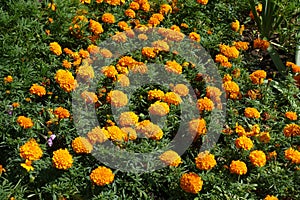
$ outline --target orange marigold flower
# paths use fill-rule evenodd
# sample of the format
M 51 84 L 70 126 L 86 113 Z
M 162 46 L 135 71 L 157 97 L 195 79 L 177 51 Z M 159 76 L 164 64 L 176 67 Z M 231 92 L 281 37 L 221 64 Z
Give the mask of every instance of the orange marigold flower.
M 89 132 L 88 131 L 87 136 L 89 140 L 92 143 L 90 144 L 94 144 L 98 142 L 98 143 L 102 143 L 109 139 L 110 136 L 107 130 L 104 129 L 106 128 L 101 128 L 98 126 L 94 128 Z
M 211 169 L 217 164 L 215 159 L 214 155 L 209 153 L 208 151 L 203 151 L 205 152 L 200 152 L 195 159 L 196 167 L 201 170 L 209 170 Z
M 226 68 L 231 68 L 232 66 L 233 65 L 229 62 L 222 62 L 221 65 L 222 66 Z
M 0 165 L 0 175 L 4 172 L 6 172 L 5 167 L 4 169 L 2 165 Z
M 113 6 L 117 6 L 125 3 L 125 0 L 105 0 L 103 1 Z
M 118 126 L 113 126 L 115 125 L 107 127 L 107 130 L 109 134 L 111 140 L 114 141 L 126 141 L 128 140 L 128 136 L 126 132 L 122 131 Z
M 186 192 L 196 194 L 200 191 L 202 190 L 203 182 L 200 176 L 193 172 L 189 172 L 182 175 L 180 179 L 180 187 Z
M 4 81 L 5 83 L 9 83 L 13 82 L 13 77 L 9 75 L 10 76 L 4 77 Z
M 37 84 L 33 84 L 29 90 L 31 94 L 35 94 L 41 97 L 45 95 L 46 95 L 46 91 L 45 87 L 41 86 Z
M 203 98 L 202 98 L 198 100 L 197 101 L 196 105 L 200 112 L 205 111 L 212 111 L 214 108 L 214 104 L 212 100 L 211 100 L 206 97 L 205 97 Z
M 126 42 L 127 40 L 126 34 L 123 32 L 116 32 L 115 35 L 112 36 L 112 40 L 116 42 Z
M 119 119 L 119 125 L 122 126 L 133 126 L 138 123 L 138 121 L 139 117 L 133 112 L 129 111 L 130 112 L 124 112 L 120 114 Z
M 68 72 L 70 71 L 60 69 L 60 70 L 57 71 L 55 77 L 56 82 L 58 83 L 63 90 L 67 92 L 71 92 L 73 90 L 77 87 L 77 82 L 74 78 L 71 72 Z
M 131 18 L 135 18 L 136 14 L 134 10 L 130 9 L 126 9 L 128 10 L 125 10 L 125 14 L 126 16 Z
M 162 4 L 160 7 L 160 9 L 159 13 L 163 14 L 164 15 L 169 14 L 167 13 L 172 13 L 172 7 L 170 5 L 166 4 Z
M 15 103 L 12 103 L 12 106 L 15 108 L 19 107 L 21 105 L 17 102 L 13 102 Z
M 160 22 L 163 21 L 164 17 L 162 14 L 158 13 L 154 13 L 152 16 L 152 17 L 157 18 Z
M 250 73 L 250 78 L 253 84 L 262 84 L 267 75 L 267 73 L 263 70 L 256 70 L 256 71 L 251 74 Z
M 153 115 L 164 116 L 168 114 L 170 110 L 168 104 L 164 102 L 157 101 L 153 104 L 151 104 L 148 110 L 149 110 L 149 113 Z
M 144 41 L 148 39 L 148 36 L 144 34 L 139 34 L 138 36 L 138 40 L 139 39 Z
M 152 90 L 149 90 L 148 93 L 148 100 L 161 100 L 163 99 L 165 94 L 164 93 L 163 91 L 156 89 Z
M 58 116 L 59 119 L 68 118 L 70 115 L 69 111 L 66 109 L 62 107 L 59 107 L 54 110 L 54 114 Z
M 283 132 L 286 137 L 296 136 L 299 136 L 300 134 L 300 126 L 296 124 L 288 124 L 284 127 Z
M 101 72 L 102 73 L 107 77 L 109 78 L 116 79 L 116 77 L 118 73 L 118 72 L 115 67 L 116 66 L 109 65 L 111 66 L 106 66 L 102 67 Z
M 229 98 L 236 99 L 238 96 L 239 92 L 239 88 L 238 84 L 233 81 L 226 81 L 223 85 L 224 90 L 225 90 L 227 95 Z
M 263 199 L 266 200 L 278 200 L 278 198 L 272 195 L 268 195 Z
M 203 119 L 194 119 L 189 122 L 189 129 L 190 133 L 195 137 L 196 140 L 198 137 L 198 136 L 206 134 L 207 131 L 206 126 L 206 121 Z
M 90 19 L 89 23 L 89 27 L 92 32 L 97 35 L 98 35 L 104 32 L 104 31 L 101 24 L 98 22 L 91 19 Z
M 235 131 L 239 136 L 246 136 L 246 132 L 244 128 L 240 125 L 236 124 Z
M 150 9 L 150 4 L 147 2 L 144 3 L 140 5 L 141 10 L 145 11 L 143 12 L 148 12 Z
M 62 65 L 64 67 L 67 69 L 70 69 L 72 67 L 72 63 L 67 60 L 63 60 Z
M 189 38 L 194 41 L 199 42 L 200 42 L 200 38 L 201 39 L 199 34 L 196 33 L 196 32 L 192 32 L 189 34 Z
M 135 2 L 131 2 L 129 6 L 131 8 L 129 9 L 135 10 L 139 10 L 140 6 L 139 3 Z
M 90 178 L 93 183 L 99 186 L 103 186 L 112 183 L 114 179 L 114 175 L 111 169 L 107 168 L 103 166 L 99 166 L 99 167 L 93 170 L 90 175 Z
M 231 29 L 236 32 L 238 32 L 238 31 L 240 28 L 240 22 L 237 20 L 235 20 L 235 21 L 231 23 Z
M 27 129 L 32 127 L 33 125 L 33 123 L 31 119 L 24 116 L 20 116 L 17 118 L 17 122 L 22 128 Z
M 102 16 L 102 20 L 104 23 L 108 23 L 111 24 L 115 23 L 115 19 L 114 15 L 113 15 L 110 13 L 104 13 Z
M 155 17 L 150 17 L 149 21 L 148 19 L 148 24 L 153 25 L 151 26 L 155 27 L 160 24 L 160 21 Z
M 91 0 L 80 0 L 80 2 L 84 4 L 84 3 L 89 4 L 90 4 Z
M 228 58 L 225 56 L 221 54 L 217 54 L 215 58 L 215 62 L 220 63 L 224 63 L 228 62 Z
M 121 28 L 119 29 L 126 30 L 130 29 L 128 25 L 125 21 L 122 21 L 118 22 L 118 26 Z
M 249 43 L 248 42 L 244 42 L 240 41 L 238 42 L 234 42 L 233 45 L 239 50 L 246 50 L 244 51 L 248 50 L 249 46 L 248 47 Z
M 290 149 L 285 150 L 285 157 L 286 159 L 291 161 L 291 162 L 296 164 L 300 164 L 300 152 L 292 148 L 288 148 Z
M 226 57 L 231 58 L 238 58 L 239 54 L 239 52 L 236 48 L 235 46 L 230 47 L 226 45 L 220 44 L 219 49 L 220 47 L 220 52 L 226 56 Z
M 80 78 L 84 80 L 88 80 L 94 78 L 94 71 L 92 66 L 90 65 L 81 65 L 83 66 L 79 66 L 76 70 L 76 73 L 79 79 Z
M 180 23 L 182 24 L 180 26 L 184 28 L 188 28 L 189 27 L 188 24 L 184 23 Z
M 181 74 L 182 72 L 182 66 L 174 60 L 172 61 L 167 61 L 165 67 L 166 71 L 177 74 Z
M 132 141 L 137 139 L 137 134 L 135 130 L 136 129 L 134 129 L 130 127 L 122 127 L 121 130 L 127 134 L 130 141 L 131 140 Z
M 112 106 L 117 107 L 122 107 L 126 105 L 127 105 L 128 101 L 127 95 L 122 92 L 122 91 L 117 90 L 114 90 L 110 91 L 107 97 L 107 100 L 109 104 L 110 102 Z
M 162 40 L 159 40 L 152 42 L 152 47 L 156 48 L 155 49 L 155 50 L 168 52 L 170 49 L 170 48 L 167 42 L 166 42 Z
M 113 55 L 110 50 L 109 50 L 105 48 L 104 48 L 99 51 L 100 55 L 101 55 L 105 58 L 111 58 Z
M 179 105 L 182 101 L 181 97 L 177 94 L 174 92 L 167 92 L 164 96 L 163 101 L 164 101 L 170 105 L 171 104 L 175 105 Z
M 274 158 L 274 160 L 277 156 L 277 155 L 276 151 L 272 151 L 274 152 L 269 152 L 267 158 L 267 160 L 270 160 Z
M 129 76 L 127 76 L 123 74 L 118 74 L 117 77 L 117 81 L 120 85 L 122 87 L 128 87 L 130 85 L 130 81 L 128 77 Z
M 178 85 L 174 85 L 176 86 L 172 89 L 173 91 L 174 92 L 180 96 L 187 96 L 189 93 L 189 89 L 186 85 L 182 84 L 176 84 Z
M 235 174 L 242 175 L 246 174 L 247 172 L 247 167 L 245 163 L 241 161 L 237 160 L 235 161 L 233 160 L 230 165 L 230 172 Z
M 240 149 L 241 148 L 245 149 L 246 150 L 251 150 L 249 149 L 253 148 L 253 143 L 250 138 L 249 138 L 244 135 L 241 136 L 235 140 L 235 143 L 236 147 Z
M 143 47 L 142 50 L 142 55 L 149 58 L 155 58 L 156 56 L 156 52 L 154 48 L 152 47 Z
M 264 143 L 268 143 L 270 140 L 270 136 L 269 132 L 261 132 L 259 135 L 259 140 Z
M 98 99 L 97 95 L 93 92 L 91 92 L 85 91 L 81 93 L 81 96 L 87 104 L 90 104 L 95 103 L 99 100 Z
M 38 160 L 42 157 L 43 153 L 43 152 L 39 145 L 36 141 L 35 139 L 31 139 L 28 141 L 23 145 L 19 148 L 20 154 L 20 156 L 24 159 L 31 161 Z
M 265 165 L 266 163 L 266 156 L 264 152 L 259 150 L 255 150 L 253 151 L 249 154 L 249 158 L 252 164 L 255 166 L 261 167 Z
M 180 164 L 182 163 L 181 157 L 174 151 L 173 150 L 169 150 L 165 152 L 159 156 L 160 160 L 164 163 L 169 166 L 173 166 L 176 167 Z
M 256 119 L 260 118 L 260 114 L 256 108 L 247 107 L 244 111 L 245 116 L 248 118 L 258 118 Z
M 104 1 L 102 0 L 96 0 L 96 3 L 102 3 Z
M 258 49 L 267 50 L 267 49 L 270 45 L 270 43 L 268 41 L 259 39 L 258 37 L 257 39 L 255 39 L 253 43 L 253 47 L 254 49 Z
M 92 44 L 90 45 L 89 45 L 87 49 L 90 54 L 95 54 L 99 53 L 100 49 L 98 46 Z
M 293 120 L 297 120 L 297 113 L 295 112 L 286 112 L 285 115 L 285 117 L 289 119 L 290 120 L 295 121 Z
M 78 154 L 86 154 L 91 153 L 93 149 L 93 145 L 89 142 L 89 140 L 83 137 L 76 137 L 72 142 L 71 144 L 74 151 Z
M 208 0 L 197 0 L 197 3 L 204 5 L 206 5 L 208 2 Z
M 232 79 L 232 78 L 229 74 L 225 74 L 222 80 L 223 80 L 223 82 L 231 81 Z
M 143 134 L 148 138 L 155 140 L 160 140 L 163 136 L 163 132 L 159 126 L 155 124 L 154 124 L 148 120 L 144 120 L 144 121 L 139 122 L 136 127 L 136 131 Z
M 50 51 L 51 51 L 56 55 L 58 56 L 62 54 L 62 50 L 60 45 L 56 42 L 52 42 L 51 44 L 50 42 Z
M 67 149 L 59 149 L 53 152 L 52 162 L 54 167 L 58 169 L 62 169 L 65 170 L 70 168 L 71 166 L 72 168 L 73 160 L 73 159 L 71 155 Z

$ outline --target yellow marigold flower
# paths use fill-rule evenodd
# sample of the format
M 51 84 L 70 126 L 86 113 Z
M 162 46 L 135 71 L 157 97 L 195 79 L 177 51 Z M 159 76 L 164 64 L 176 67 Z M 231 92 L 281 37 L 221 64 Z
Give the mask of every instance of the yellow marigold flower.
M 84 58 L 89 58 L 90 56 L 89 51 L 88 51 L 81 49 L 79 50 L 79 54 L 82 58 L 86 59 Z
M 143 12 L 148 12 L 150 9 L 150 4 L 147 2 L 144 3 L 140 5 L 141 10 L 145 11 Z
M 217 54 L 215 58 L 215 62 L 220 63 L 224 63 L 228 62 L 228 58 L 225 56 L 221 54 Z
M 126 9 L 128 10 L 125 10 L 125 15 L 130 18 L 135 18 L 136 14 L 134 10 L 130 9 Z
M 244 128 L 240 125 L 236 124 L 235 131 L 239 136 L 246 136 L 246 132 Z
M 4 172 L 6 172 L 5 167 L 4 169 L 2 165 L 0 165 L 0 175 Z
M 176 86 L 172 89 L 173 91 L 174 92 L 180 96 L 187 96 L 189 93 L 189 89 L 186 85 L 182 84 L 176 84 L 178 85 L 174 85 Z
M 197 101 L 196 105 L 198 109 L 200 112 L 205 111 L 212 111 L 214 109 L 214 105 L 213 101 L 207 98 L 207 97 L 203 97 L 205 98 L 202 98 L 198 100 Z
M 109 139 L 110 136 L 107 130 L 104 129 L 106 128 L 101 128 L 98 126 L 94 128 L 89 132 L 88 131 L 87 136 L 88 138 L 92 145 L 93 144 L 98 143 L 102 143 Z
M 93 145 L 89 142 L 89 140 L 83 137 L 77 137 L 72 141 L 71 145 L 74 151 L 78 154 L 86 154 L 91 153 L 93 149 Z
M 200 191 L 202 190 L 203 182 L 200 176 L 193 172 L 189 172 L 182 175 L 180 179 L 180 187 L 186 192 L 196 194 Z
M 255 125 L 251 126 L 251 130 L 249 134 L 248 132 L 247 135 L 248 137 L 253 136 L 257 136 L 260 132 L 260 126 L 257 124 L 253 124 Z
M 162 15 L 167 15 L 168 13 L 172 13 L 172 7 L 170 5 L 166 4 L 162 4 L 160 7 L 160 9 L 159 13 L 164 14 Z
M 112 40 L 116 42 L 126 42 L 127 40 L 126 34 L 122 32 L 116 32 L 115 35 L 112 36 Z
M 164 116 L 168 114 L 170 110 L 168 104 L 164 102 L 157 101 L 153 104 L 151 104 L 148 110 L 149 110 L 149 113 L 153 115 Z
M 154 124 L 148 120 L 144 120 L 144 121 L 139 122 L 136 127 L 136 131 L 143 134 L 148 138 L 155 140 L 160 140 L 163 136 L 163 132 L 159 126 L 155 124 Z
M 225 74 L 222 80 L 224 81 L 222 82 L 231 81 L 232 81 L 232 77 L 228 74 Z
M 170 27 L 170 31 L 171 30 L 179 32 L 181 31 L 179 26 L 175 25 L 173 25 Z M 163 16 L 163 15 L 162 14 L 162 16 Z M 193 31 L 193 33 L 194 33 L 194 32 Z M 192 35 L 193 35 L 193 34 L 192 33 Z M 191 39 L 192 39 L 192 38 L 191 37 Z
M 203 152 L 200 152 L 195 159 L 196 167 L 201 170 L 209 170 L 211 169 L 217 164 L 215 158 L 213 154 L 211 154 L 207 151 Z
M 96 3 L 102 3 L 104 1 L 102 0 L 96 0 Z
M 166 42 L 162 40 L 159 40 L 152 42 L 152 47 L 156 48 L 155 49 L 155 50 L 168 52 L 170 49 L 170 48 L 167 42 Z
M 50 51 L 51 51 L 56 55 L 58 56 L 62 54 L 62 50 L 60 45 L 56 42 L 52 42 L 51 44 L 50 42 Z
M 163 101 L 164 101 L 170 105 L 171 104 L 175 105 L 179 105 L 182 101 L 181 97 L 177 94 L 174 92 L 167 92 L 164 96 Z
M 95 103 L 99 100 L 98 99 L 97 95 L 93 92 L 92 92 L 85 91 L 81 93 L 81 97 L 83 98 L 85 102 L 89 104 Z
M 156 56 L 156 52 L 154 48 L 152 47 L 143 47 L 142 50 L 142 55 L 149 58 L 155 58 Z
M 222 66 L 226 68 L 231 68 L 232 66 L 233 65 L 229 62 L 222 62 L 221 65 Z
M 184 28 L 188 28 L 189 27 L 188 24 L 184 23 L 180 23 L 182 24 L 180 26 Z
M 173 150 L 169 150 L 165 152 L 159 156 L 160 160 L 164 163 L 169 166 L 173 166 L 176 167 L 180 164 L 182 163 L 181 157 L 174 151 Z
M 118 74 L 117 77 L 117 81 L 120 85 L 122 87 L 128 87 L 130 85 L 130 81 L 128 77 L 129 76 L 127 76 L 123 74 Z
M 259 136 L 259 140 L 264 143 L 268 143 L 270 140 L 270 136 L 269 132 L 261 132 Z
M 163 99 L 165 94 L 164 93 L 163 91 L 156 89 L 152 90 L 149 90 L 148 93 L 148 100 L 161 100 Z
M 189 122 L 189 131 L 193 136 L 195 139 L 193 140 L 195 140 L 201 135 L 203 135 L 207 133 L 206 125 L 206 121 L 203 119 L 194 119 Z
M 265 165 L 266 163 L 266 156 L 264 152 L 259 150 L 255 150 L 253 151 L 249 154 L 249 158 L 252 164 L 255 166 L 261 167 Z
M 295 164 L 300 164 L 300 152 L 292 148 L 288 148 L 290 149 L 285 150 L 285 158 Z
M 137 62 L 129 69 L 134 73 L 138 73 L 143 74 L 147 73 L 148 69 L 145 63 L 141 62 Z
M 249 149 L 253 148 L 253 143 L 250 138 L 249 138 L 244 135 L 242 136 L 241 136 L 235 140 L 235 143 L 236 147 L 240 149 L 241 148 L 245 149 L 246 150 L 251 150 Z
M 268 41 L 259 39 L 258 37 L 257 39 L 255 39 L 253 43 L 253 47 L 254 49 L 258 49 L 267 50 L 267 49 L 270 45 L 270 43 Z
M 31 119 L 24 116 L 19 116 L 17 119 L 17 123 L 23 128 L 25 129 L 30 128 L 33 126 L 33 123 Z
M 152 16 L 152 17 L 157 18 L 160 22 L 163 21 L 164 17 L 162 14 L 158 13 L 154 13 Z
M 194 41 L 199 42 L 200 42 L 200 38 L 201 39 L 199 34 L 196 33 L 196 32 L 192 32 L 189 34 L 189 38 Z
M 128 136 L 126 132 L 122 131 L 118 126 L 113 126 L 115 125 L 107 127 L 107 130 L 109 134 L 111 140 L 114 141 L 126 141 L 128 140 Z
M 103 1 L 113 6 L 117 6 L 125 3 L 125 0 L 105 0 Z
M 135 2 L 131 2 L 129 6 L 131 8 L 129 9 L 135 10 L 139 10 L 140 8 L 140 7 L 139 3 Z
M 71 166 L 72 168 L 73 160 L 73 159 L 71 155 L 67 149 L 59 149 L 53 152 L 52 162 L 54 167 L 58 169 L 62 169 L 65 170 L 70 168 Z
M 181 74 L 182 72 L 182 66 L 174 60 L 172 61 L 167 61 L 165 67 L 166 71 L 177 74 Z
M 10 76 L 4 77 L 4 83 L 9 83 L 13 82 L 13 77 L 9 75 Z
M 54 110 L 54 114 L 58 116 L 59 119 L 68 118 L 70 115 L 69 111 L 66 109 L 62 107 L 59 107 Z
M 220 98 L 220 97 L 222 94 L 221 90 L 219 88 L 211 86 L 207 86 L 206 89 L 206 97 L 212 99 L 216 100 L 216 99 Z
M 250 90 L 247 92 L 247 96 L 251 98 L 252 99 L 258 99 L 256 98 L 260 99 L 262 96 L 260 91 L 256 89 L 252 90 Z
M 150 17 L 149 21 L 148 19 L 148 24 L 149 24 L 154 27 L 155 27 L 160 24 L 160 22 L 157 18 L 153 17 Z
M 197 3 L 204 5 L 206 5 L 208 2 L 208 0 L 197 0 Z
M 107 77 L 109 78 L 116 79 L 116 77 L 118 73 L 118 72 L 115 67 L 116 66 L 109 65 L 111 66 L 106 66 L 102 67 L 101 72 L 102 73 Z
M 92 32 L 97 35 L 98 35 L 104 32 L 104 31 L 101 24 L 98 22 L 91 19 L 90 19 L 89 23 L 89 27 Z
M 266 200 L 278 200 L 278 198 L 272 195 L 268 195 L 263 199 Z
M 99 166 L 99 167 L 93 170 L 90 175 L 90 178 L 93 183 L 99 186 L 103 186 L 112 183 L 114 179 L 114 175 L 111 169 L 107 168 L 103 166 Z
M 267 73 L 263 70 L 256 70 L 256 71 L 251 74 L 250 73 L 250 78 L 253 84 L 262 84 L 267 75 Z
M 32 167 L 32 161 L 28 160 L 26 160 L 25 163 L 22 163 L 20 164 L 25 170 L 26 168 L 27 172 L 35 170 L 34 169 L 34 167 Z
M 90 54 L 95 54 L 99 53 L 100 49 L 98 46 L 92 44 L 90 45 L 89 45 L 87 49 Z
M 269 152 L 267 158 L 267 160 L 275 159 L 277 156 L 277 155 L 276 151 L 272 151 L 274 152 Z
M 102 20 L 104 23 L 108 23 L 111 24 L 115 23 L 115 19 L 114 15 L 113 15 L 110 13 L 104 13 L 102 16 Z
M 296 124 L 288 124 L 284 127 L 283 132 L 286 137 L 296 136 L 300 135 L 300 126 Z
M 46 91 L 45 87 L 41 86 L 37 84 L 33 84 L 29 90 L 31 94 L 35 94 L 41 97 L 45 95 L 46 95 Z
M 90 65 L 83 65 L 81 66 L 76 69 L 76 73 L 78 77 L 84 80 L 86 80 L 94 78 L 94 71 L 92 66 Z
M 60 69 L 60 70 L 57 71 L 55 77 L 56 82 L 58 83 L 63 90 L 67 92 L 71 92 L 73 90 L 77 87 L 77 82 L 74 78 L 71 72 L 68 72 L 70 71 Z
M 138 40 L 139 39 L 144 41 L 148 39 L 148 36 L 144 34 L 139 34 L 138 36 Z
M 49 7 L 52 11 L 56 11 L 57 6 L 56 5 L 55 3 L 49 3 L 48 5 L 48 9 Z
M 245 163 L 241 161 L 237 160 L 235 161 L 233 160 L 230 165 L 230 172 L 235 174 L 242 175 L 246 174 L 247 172 L 247 167 Z
M 240 41 L 238 42 L 234 42 L 233 45 L 239 50 L 246 50 L 244 51 L 248 50 L 249 46 L 248 47 L 249 43 L 248 42 L 244 42 Z
M 122 126 L 133 126 L 138 123 L 139 118 L 134 112 L 128 111 L 130 112 L 124 112 L 120 114 L 119 119 L 119 125 Z
M 67 69 L 70 69 L 72 67 L 72 63 L 67 60 L 63 60 L 62 65 L 64 67 Z
M 119 29 L 126 30 L 130 29 L 128 25 L 125 21 L 122 21 L 118 22 L 118 26 L 121 28 Z
M 260 118 L 260 114 L 256 108 L 247 107 L 244 111 L 244 115 L 248 118 L 258 118 L 256 119 Z
M 20 157 L 22 157 L 24 159 L 31 161 L 38 160 L 42 157 L 43 153 L 43 152 L 39 145 L 36 141 L 35 139 L 31 139 L 28 141 L 23 145 L 19 148 L 20 153 Z
M 285 115 L 285 117 L 289 119 L 290 120 L 295 121 L 293 120 L 297 120 L 297 113 L 295 112 L 286 112 Z
M 137 139 L 137 134 L 135 130 L 136 129 L 134 129 L 130 127 L 122 127 L 121 130 L 127 134 L 130 141 L 131 140 L 132 141 Z
M 220 47 L 220 52 L 224 55 L 229 58 L 238 58 L 239 54 L 239 51 L 237 50 L 235 46 L 230 47 L 226 45 L 220 44 L 219 49 Z
M 91 0 L 80 0 L 80 1 L 82 4 L 87 3 L 85 4 L 90 4 Z
M 227 82 L 223 83 L 223 87 L 226 92 L 226 93 L 229 98 L 236 99 L 238 96 L 239 92 L 239 88 L 238 84 L 233 81 L 225 81 Z
M 237 20 L 235 20 L 235 21 L 231 23 L 231 29 L 236 32 L 238 32 L 238 31 L 240 28 L 240 22 Z
M 99 51 L 100 55 L 101 55 L 105 58 L 111 58 L 112 56 L 111 50 L 110 52 L 109 50 L 104 48 L 105 49 L 102 49 Z
M 107 100 L 109 104 L 110 102 L 112 106 L 115 107 L 122 107 L 126 105 L 127 105 L 128 101 L 127 95 L 122 92 L 122 91 L 117 90 L 114 90 L 110 91 L 107 97 Z

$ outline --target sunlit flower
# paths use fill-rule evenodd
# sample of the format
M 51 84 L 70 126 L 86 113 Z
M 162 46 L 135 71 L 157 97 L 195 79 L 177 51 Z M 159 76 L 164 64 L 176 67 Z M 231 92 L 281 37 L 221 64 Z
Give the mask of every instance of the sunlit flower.
M 32 162 L 33 161 L 29 160 L 26 159 L 25 163 L 21 163 L 20 165 L 25 169 L 27 170 L 27 172 L 35 170 L 34 169 L 33 165 L 32 167 Z
M 297 114 L 298 113 L 294 112 L 289 111 L 291 112 L 286 112 L 285 115 L 285 117 L 289 119 L 290 120 L 294 121 L 297 120 Z
M 186 85 L 182 84 L 178 84 L 174 86 L 172 90 L 174 91 L 172 92 L 174 92 L 180 96 L 187 96 L 189 93 L 189 89 Z
M 160 9 L 159 13 L 163 14 L 164 15 L 165 15 L 172 12 L 172 7 L 170 5 L 166 4 L 162 4 L 160 7 Z
M 164 116 L 168 114 L 170 110 L 168 104 L 164 102 L 156 101 L 155 103 L 150 105 L 149 109 L 148 109 L 150 114 L 160 116 Z
M 143 47 L 142 50 L 142 55 L 149 58 L 155 58 L 156 56 L 156 52 L 154 48 L 152 47 Z
M 92 92 L 85 91 L 81 93 L 81 96 L 87 104 L 95 103 L 99 100 L 98 99 L 97 95 L 93 92 Z
M 155 140 L 160 140 L 163 136 L 163 132 L 159 126 L 155 124 L 154 124 L 148 120 L 146 120 L 139 122 L 136 126 L 136 131 L 143 134 L 148 138 Z
M 125 14 L 126 16 L 131 18 L 135 18 L 136 14 L 134 10 L 130 9 L 127 9 L 125 12 Z
M 197 3 L 204 5 L 206 5 L 208 2 L 208 0 L 197 0 Z
M 89 25 L 90 29 L 94 34 L 98 35 L 104 32 L 104 31 L 101 24 L 98 22 L 91 19 L 90 18 Z
M 4 83 L 9 83 L 13 82 L 13 77 L 9 75 L 9 76 L 4 77 Z
M 177 167 L 178 165 L 182 163 L 181 157 L 174 151 L 172 150 L 170 150 L 165 152 L 159 156 L 160 160 L 166 164 L 166 165 L 171 166 Z
M 201 170 L 209 170 L 213 168 L 217 163 L 213 154 L 211 154 L 207 151 L 203 151 L 205 152 L 200 152 L 195 159 L 196 167 Z
M 250 151 L 249 158 L 250 160 L 253 165 L 256 166 L 261 167 L 265 165 L 266 163 L 266 156 L 264 152 L 259 150 L 255 150 L 251 152 Z
M 203 97 L 205 98 L 202 98 L 198 100 L 197 101 L 196 105 L 198 109 L 200 112 L 205 111 L 212 111 L 214 109 L 214 105 L 213 101 L 207 98 L 207 97 Z
M 33 123 L 31 119 L 24 116 L 20 116 L 17 118 L 17 122 L 22 128 L 27 129 L 32 127 L 33 125 Z
M 260 114 L 256 108 L 247 107 L 244 111 L 245 116 L 248 118 L 258 118 L 256 119 L 260 118 Z
M 224 55 L 229 58 L 238 58 L 239 54 L 239 52 L 236 48 L 235 46 L 230 47 L 226 45 L 221 44 L 219 45 L 220 51 L 223 55 Z
M 263 199 L 266 200 L 278 200 L 278 198 L 272 195 L 268 195 Z
M 170 105 L 171 104 L 175 105 L 179 105 L 182 101 L 181 97 L 177 94 L 174 92 L 167 92 L 164 96 L 163 101 L 164 101 Z
M 56 55 L 58 56 L 62 54 L 62 50 L 60 45 L 56 42 L 52 42 L 51 44 L 50 42 L 50 51 L 51 51 Z
M 235 21 L 231 23 L 231 29 L 236 32 L 238 32 L 238 31 L 240 28 L 240 22 L 237 20 L 235 20 Z
M 55 77 L 56 82 L 58 83 L 63 90 L 67 92 L 71 92 L 73 90 L 77 87 L 77 82 L 74 78 L 71 72 L 68 72 L 70 71 L 60 69 L 60 70 L 57 71 Z
M 249 46 L 248 47 L 249 43 L 248 42 L 244 42 L 240 41 L 238 42 L 234 42 L 233 45 L 239 50 L 246 50 L 244 51 L 248 50 Z
M 180 187 L 186 192 L 196 194 L 200 191 L 202 190 L 203 182 L 200 176 L 193 172 L 189 172 L 182 175 L 180 179 Z
M 246 174 L 247 172 L 247 167 L 245 163 L 241 161 L 237 160 L 235 161 L 233 160 L 230 165 L 230 172 L 235 174 L 242 175 Z
M 52 162 L 54 167 L 58 169 L 62 169 L 65 170 L 70 168 L 71 166 L 72 168 L 73 160 L 73 159 L 71 155 L 67 149 L 59 149 L 53 152 Z
M 92 152 L 93 148 L 92 144 L 89 141 L 89 140 L 83 137 L 77 137 L 72 141 L 71 145 L 74 151 L 78 154 L 87 154 Z
M 59 107 L 54 110 L 54 114 L 58 116 L 59 119 L 68 118 L 70 115 L 69 111 L 66 109 L 62 107 Z
M 269 132 L 261 132 L 259 135 L 259 140 L 264 143 L 268 143 L 270 140 L 270 136 Z
M 99 186 L 103 186 L 112 183 L 114 179 L 114 175 L 111 169 L 107 168 L 103 166 L 99 166 L 99 167 L 93 170 L 90 175 L 90 178 L 93 183 Z
M 122 127 L 121 130 L 128 135 L 128 139 L 132 141 L 132 140 L 136 140 L 137 139 L 137 135 L 136 130 L 130 127 Z
M 189 129 L 190 133 L 195 137 L 196 140 L 198 137 L 198 136 L 206 134 L 207 131 L 206 126 L 206 121 L 203 119 L 194 119 L 189 122 Z
M 247 150 L 251 150 L 249 149 L 253 148 L 253 144 L 252 140 L 244 135 L 242 136 L 241 136 L 235 140 L 235 144 L 237 148 L 241 148 Z
M 263 70 L 256 70 L 256 71 L 251 74 L 250 73 L 250 78 L 253 84 L 262 84 L 267 75 L 267 73 Z
M 121 91 L 117 90 L 113 90 L 109 92 L 107 98 L 108 104 L 109 102 L 112 106 L 117 107 L 122 107 L 126 105 L 127 105 L 128 101 L 127 95 Z
M 31 139 L 19 148 L 20 154 L 20 156 L 24 159 L 31 161 L 38 160 L 42 157 L 43 153 L 43 152 L 39 145 L 36 141 L 35 139 Z
M 239 88 L 238 84 L 233 81 L 225 81 L 227 82 L 223 83 L 223 87 L 226 92 L 226 93 L 228 97 L 233 99 L 237 99 L 237 98 L 239 94 Z
M 126 141 L 128 140 L 128 136 L 126 132 L 122 131 L 118 126 L 113 126 L 115 125 L 111 126 L 110 126 L 106 128 L 109 134 L 111 140 L 114 141 Z
M 296 124 L 288 124 L 284 127 L 283 132 L 286 137 L 296 136 L 300 135 L 300 126 Z
M 115 23 L 115 19 L 114 15 L 113 15 L 110 13 L 104 13 L 102 16 L 102 20 L 104 23 L 108 23 L 111 24 Z
M 33 84 L 29 90 L 31 94 L 33 94 L 37 95 L 41 97 L 45 95 L 46 95 L 46 91 L 45 87 L 41 86 L 37 84 Z
M 285 150 L 285 157 L 286 159 L 291 161 L 291 162 L 296 164 L 300 164 L 300 152 L 292 148 L 288 148 L 290 149 Z
M 254 49 L 258 49 L 267 50 L 267 49 L 270 45 L 270 43 L 266 40 L 262 40 L 258 38 L 254 40 L 253 43 L 253 47 Z
M 165 94 L 164 93 L 163 91 L 156 89 L 152 90 L 149 90 L 148 93 L 148 100 L 161 100 L 163 99 Z
M 200 38 L 201 39 L 199 34 L 196 33 L 196 32 L 192 32 L 189 34 L 189 38 L 194 41 L 199 42 L 200 42 Z
M 109 139 L 110 136 L 107 130 L 104 129 L 106 128 L 101 128 L 98 126 L 94 128 L 89 132 L 88 131 L 87 136 L 88 138 L 92 145 L 93 144 L 98 143 L 102 143 Z
M 138 121 L 139 117 L 133 112 L 129 111 L 130 112 L 124 112 L 120 114 L 119 119 L 119 125 L 122 126 L 133 126 L 138 123 Z
M 182 66 L 174 60 L 172 61 L 167 61 L 165 65 L 165 67 L 166 71 L 171 72 L 177 74 L 181 74 L 182 72 Z

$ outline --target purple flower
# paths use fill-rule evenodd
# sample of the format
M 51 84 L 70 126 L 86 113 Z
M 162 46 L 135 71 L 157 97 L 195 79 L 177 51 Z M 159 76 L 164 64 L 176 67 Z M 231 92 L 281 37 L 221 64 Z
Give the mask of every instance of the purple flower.
M 54 134 L 52 134 L 47 141 L 48 145 L 51 147 L 53 145 L 53 141 L 56 137 L 56 135 Z
M 12 115 L 13 111 L 13 106 L 12 105 L 8 105 L 8 107 L 7 111 L 9 115 Z

